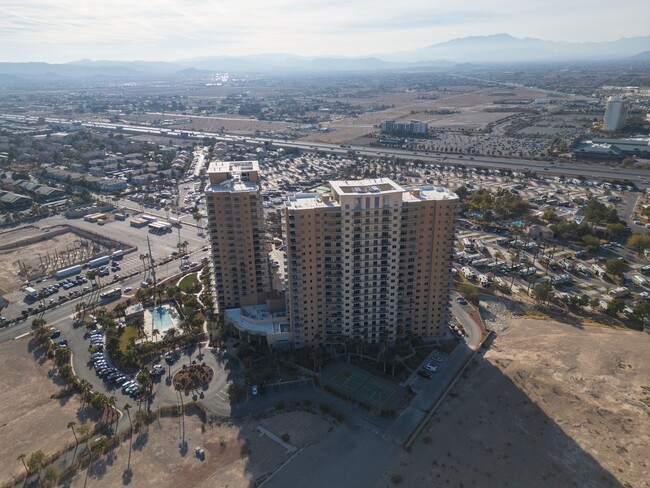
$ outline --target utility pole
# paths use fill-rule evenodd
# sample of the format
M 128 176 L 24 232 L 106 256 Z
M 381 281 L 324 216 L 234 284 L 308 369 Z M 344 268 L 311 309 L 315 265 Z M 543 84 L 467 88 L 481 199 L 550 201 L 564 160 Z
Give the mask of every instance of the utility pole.
M 150 271 L 153 283 L 154 307 L 155 309 L 156 303 L 156 290 L 157 282 L 156 278 L 154 262 L 151 249 L 149 236 L 147 236 L 148 254 L 150 266 Z

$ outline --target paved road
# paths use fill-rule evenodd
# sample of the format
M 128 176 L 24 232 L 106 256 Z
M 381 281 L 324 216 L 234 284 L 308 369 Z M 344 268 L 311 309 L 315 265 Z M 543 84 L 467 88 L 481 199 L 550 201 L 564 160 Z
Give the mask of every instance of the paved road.
M 461 305 L 456 300 L 460 295 L 454 291 L 452 295 L 452 315 L 463 327 L 467 335 L 456 347 L 446 359 L 438 365 L 438 370 L 432 374 L 432 379 L 426 379 L 414 374 L 405 382 L 418 392 L 409 405 L 397 418 L 393 424 L 384 435 L 385 438 L 391 439 L 402 446 L 411 434 L 437 402 L 443 395 L 448 385 L 454 380 L 473 351 L 479 347 L 483 334 L 482 327 L 468 314 L 476 310 L 471 304 Z M 431 361 L 434 354 L 432 352 L 420 365 L 419 369 Z
M 469 156 L 388 148 L 371 148 L 364 146 L 344 146 L 313 142 L 292 141 L 262 137 L 237 136 L 227 134 L 170 129 L 165 129 L 164 135 L 170 137 L 181 137 L 185 139 L 194 139 L 213 138 L 218 141 L 259 146 L 267 144 L 277 147 L 327 152 L 335 154 L 346 154 L 352 150 L 359 156 L 417 159 L 422 161 L 439 164 L 443 158 L 443 164 L 462 164 L 468 166 L 475 166 L 517 170 L 527 168 L 540 174 L 562 175 L 575 177 L 589 175 L 594 178 L 627 179 L 645 187 L 650 185 L 650 172 L 646 170 L 623 168 L 617 165 L 609 166 L 591 163 L 569 162 L 554 162 L 542 161 L 529 159 L 479 156 Z M 161 129 L 148 126 L 139 126 L 131 124 L 118 124 L 101 122 L 83 121 L 83 126 L 110 131 L 120 130 L 140 134 L 161 135 Z M 37 117 L 11 114 L 0 114 L 4 118 L 11 120 L 37 120 Z M 70 123 L 69 119 L 46 117 L 44 122 L 53 123 Z
M 130 226 L 128 221 L 111 221 L 102 226 L 86 222 L 82 219 L 67 219 L 63 216 L 59 215 L 40 220 L 38 224 L 40 228 L 46 228 L 58 225 L 70 225 L 102 235 L 111 237 L 121 242 L 138 246 L 138 250 L 127 254 L 120 260 L 121 270 L 116 274 L 124 275 L 134 270 L 143 271 L 143 265 L 139 255 L 147 252 L 147 244 L 146 239 L 149 235 L 154 260 L 160 260 L 169 256 L 172 252 L 176 251 L 179 240 L 188 242 L 188 248 L 191 253 L 194 261 L 198 262 L 209 253 L 201 250 L 208 244 L 205 237 L 197 235 L 197 229 L 192 226 L 185 226 L 177 231 L 164 235 L 153 235 L 148 233 L 146 229 L 137 229 Z M 9 305 L 2 314 L 11 320 L 20 316 L 21 311 L 27 308 L 28 304 L 24 302 L 25 293 L 17 290 L 6 295 Z M 54 282 L 54 278 L 50 278 L 45 282 L 33 284 L 38 291 Z M 137 287 L 141 280 L 133 280 L 121 281 L 119 285 Z M 164 273 L 174 268 L 174 264 L 168 264 L 163 266 L 160 272 Z M 61 291 L 51 297 L 57 300 L 60 295 L 68 295 L 67 291 Z M 108 283 L 113 279 L 112 275 L 102 279 L 102 283 Z M 75 290 L 81 290 L 78 286 Z

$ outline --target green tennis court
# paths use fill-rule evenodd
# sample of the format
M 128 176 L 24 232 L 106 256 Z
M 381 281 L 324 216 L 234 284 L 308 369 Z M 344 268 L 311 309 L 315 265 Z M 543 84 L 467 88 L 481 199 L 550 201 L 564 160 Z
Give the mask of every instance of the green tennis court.
M 348 369 L 341 369 L 332 379 L 333 382 L 340 386 L 348 389 L 352 391 L 357 391 L 366 381 L 369 376 L 367 373 L 360 373 L 354 370 Z
M 381 408 L 390 400 L 398 387 L 361 369 L 349 364 L 342 364 L 336 372 L 329 378 L 329 382 L 341 392 L 374 407 Z M 393 400 L 397 401 L 400 399 L 396 398 Z
M 370 379 L 362 385 L 356 392 L 357 396 L 363 397 L 370 403 L 379 406 L 388 400 L 395 390 L 394 388 L 389 388 Z

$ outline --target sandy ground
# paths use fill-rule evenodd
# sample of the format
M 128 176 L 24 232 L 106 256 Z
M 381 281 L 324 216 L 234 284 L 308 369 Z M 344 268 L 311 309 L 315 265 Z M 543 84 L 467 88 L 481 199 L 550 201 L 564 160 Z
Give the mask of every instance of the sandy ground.
M 527 319 L 517 319 L 499 335 L 490 350 L 472 366 L 468 378 L 457 385 L 425 430 L 416 441 L 410 454 L 403 454 L 391 471 L 402 476 L 402 485 L 412 487 L 449 486 L 515 487 L 552 486 L 606 487 L 611 486 L 649 487 L 650 483 L 647 448 L 650 443 L 650 364 L 647 359 L 650 348 L 650 336 L 639 333 L 593 327 L 582 330 L 565 324 Z
M 331 424 L 317 415 L 303 411 L 299 412 L 283 412 L 265 418 L 245 420 L 241 423 L 203 424 L 198 415 L 188 413 L 185 419 L 185 437 L 189 447 L 185 454 L 180 453 L 181 423 L 178 418 L 164 417 L 155 421 L 143 433 L 134 435 L 131 457 L 132 476 L 130 480 L 131 486 L 164 488 L 169 487 L 242 487 L 253 486 L 254 481 L 267 476 L 291 456 L 277 443 L 256 430 L 258 426 L 262 426 L 279 437 L 286 433 L 289 437 L 289 443 L 299 448 L 315 443 L 328 433 Z M 86 486 L 118 486 L 123 484 L 125 471 L 128 463 L 129 445 L 127 441 L 94 464 L 91 468 Z M 70 487 L 83 487 L 87 472 L 83 470 L 71 482 Z M 199 460 L 195 455 L 195 449 L 198 445 L 205 450 L 205 460 Z
M 78 426 L 83 423 L 93 424 L 94 410 L 89 408 L 82 410 L 80 398 L 75 395 L 59 400 L 50 397 L 61 390 L 59 380 L 54 371 L 52 362 L 34 354 L 30 351 L 29 340 L 24 338 L 0 344 L 0 389 L 3 393 L 0 397 L 0 455 L 0 485 L 24 471 L 24 467 L 17 457 L 22 452 L 28 456 L 36 450 L 41 450 L 47 455 L 52 454 L 74 442 L 74 437 L 67 425 L 69 421 L 75 421 Z
M 288 126 L 297 125 L 278 121 L 263 121 L 247 117 L 226 115 L 222 114 L 211 116 L 174 116 L 168 114 L 164 116 L 155 114 L 146 114 L 129 116 L 126 120 L 133 123 L 139 123 L 157 121 L 165 119 L 172 120 L 176 118 L 184 120 L 188 119 L 192 121 L 191 123 L 185 123 L 177 124 L 172 126 L 181 129 L 186 129 L 196 131 L 219 132 L 222 128 L 226 133 L 245 134 L 252 134 L 256 131 L 281 131 L 286 130 Z
M 0 250 L 0 293 L 7 293 L 15 290 L 25 283 L 25 278 L 19 275 L 20 270 L 19 261 L 33 271 L 39 270 L 40 264 L 40 256 L 45 257 L 48 253 L 53 260 L 56 253 L 64 253 L 68 250 L 78 249 L 83 239 L 71 232 L 66 233 L 52 237 L 43 241 L 20 247 L 14 249 Z M 16 236 L 12 233 L 3 234 L 1 238 L 4 243 L 39 235 L 43 232 L 38 229 L 29 227 L 29 231 L 21 228 Z M 61 261 L 59 266 L 51 266 L 47 271 L 48 275 L 57 269 L 61 269 L 72 264 Z M 81 257 L 80 251 L 77 256 Z

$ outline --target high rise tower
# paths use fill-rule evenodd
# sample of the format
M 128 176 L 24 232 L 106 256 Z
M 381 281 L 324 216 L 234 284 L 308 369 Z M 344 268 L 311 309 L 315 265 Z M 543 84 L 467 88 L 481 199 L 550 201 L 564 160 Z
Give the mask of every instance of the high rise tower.
M 349 340 L 376 342 L 410 336 L 432 337 L 441 336 L 448 321 L 455 210 L 458 199 L 454 193 L 432 186 L 421 186 L 406 190 L 389 179 L 330 182 L 330 192 L 325 194 L 299 194 L 289 199 L 284 209 L 287 241 L 287 299 L 289 318 L 295 346 L 343 342 Z
M 604 117 L 603 130 L 608 131 L 616 131 L 621 129 L 625 126 L 628 109 L 628 102 L 617 96 L 608 97 L 606 104 L 606 109 Z
M 216 301 L 221 312 L 225 309 L 264 303 L 268 280 L 267 255 L 265 249 L 263 210 L 259 184 L 259 164 L 255 161 L 219 161 L 211 163 L 208 169 L 209 183 L 205 189 L 216 295 Z

